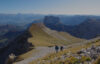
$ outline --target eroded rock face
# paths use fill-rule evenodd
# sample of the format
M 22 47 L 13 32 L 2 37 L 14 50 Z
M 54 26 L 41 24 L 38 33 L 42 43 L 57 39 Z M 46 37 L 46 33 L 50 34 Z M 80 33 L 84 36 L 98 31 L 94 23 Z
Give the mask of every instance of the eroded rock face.
M 44 19 L 44 24 L 48 27 L 52 29 L 61 30 L 62 26 L 60 26 L 60 19 L 58 17 L 50 16 L 46 16 Z
M 59 31 L 69 31 L 69 30 L 71 27 L 63 24 L 63 23 L 60 22 L 60 18 L 58 17 L 51 16 L 47 16 L 44 18 L 44 22 L 45 26 L 49 27 L 51 29 Z

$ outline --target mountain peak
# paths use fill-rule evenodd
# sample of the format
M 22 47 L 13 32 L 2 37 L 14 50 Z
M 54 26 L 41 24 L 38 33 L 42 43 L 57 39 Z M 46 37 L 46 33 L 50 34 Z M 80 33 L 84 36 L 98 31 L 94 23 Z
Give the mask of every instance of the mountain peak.
M 44 23 L 52 24 L 50 23 L 55 24 L 60 22 L 60 18 L 59 17 L 51 16 L 45 16 L 44 21 Z
M 50 28 L 51 29 L 59 31 L 65 30 L 63 29 L 65 25 L 60 22 L 60 18 L 59 17 L 51 16 L 46 16 L 44 19 L 44 25 Z

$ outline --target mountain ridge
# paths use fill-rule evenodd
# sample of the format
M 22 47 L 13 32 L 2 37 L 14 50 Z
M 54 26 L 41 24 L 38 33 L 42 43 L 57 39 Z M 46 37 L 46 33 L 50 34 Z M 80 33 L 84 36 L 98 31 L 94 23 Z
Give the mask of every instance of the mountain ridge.
M 64 31 L 64 32 L 67 32 L 73 36 L 78 37 L 78 38 L 84 38 L 84 39 L 92 39 L 92 38 L 95 38 L 97 34 L 97 35 L 100 34 L 100 30 L 99 29 L 100 29 L 100 20 L 98 20 L 93 18 L 89 18 L 84 21 L 84 22 L 76 26 L 68 26 L 68 25 L 66 25 L 60 22 L 60 20 L 59 17 L 54 17 L 54 16 L 47 16 L 47 17 L 45 17 L 45 19 L 44 19 L 44 23 L 49 28 L 54 30 L 57 30 L 57 31 Z M 87 31 L 90 30 L 90 31 Z M 86 32 L 89 32 L 89 33 Z M 47 18 L 48 18 L 48 19 Z M 55 20 L 56 19 L 56 20 Z M 90 33 L 90 34 L 89 34 Z

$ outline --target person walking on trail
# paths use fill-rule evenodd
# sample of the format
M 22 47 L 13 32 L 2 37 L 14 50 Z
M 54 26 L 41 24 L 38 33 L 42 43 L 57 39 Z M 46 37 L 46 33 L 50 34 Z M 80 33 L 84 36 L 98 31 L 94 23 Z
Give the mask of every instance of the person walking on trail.
M 64 47 L 62 45 L 60 48 L 60 51 L 63 51 Z
M 55 48 L 56 54 L 58 52 L 59 48 L 56 44 L 55 46 Z

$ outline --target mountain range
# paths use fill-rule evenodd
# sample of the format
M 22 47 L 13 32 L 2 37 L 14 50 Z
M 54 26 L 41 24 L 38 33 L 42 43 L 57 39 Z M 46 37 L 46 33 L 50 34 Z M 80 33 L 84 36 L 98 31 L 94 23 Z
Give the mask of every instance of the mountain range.
M 100 21 L 99 17 L 94 18 L 92 17 L 88 17 L 83 20 L 85 21 L 81 20 L 79 24 L 75 25 L 69 25 L 65 23 L 61 20 L 61 17 L 57 16 L 46 16 L 41 20 L 42 19 L 38 19 L 33 22 L 31 22 L 27 24 L 21 25 L 23 26 L 19 25 L 9 24 L 4 25 L 0 25 L 0 48 L 1 46 L 0 51 L 1 57 L 0 59 L 4 58 L 4 62 L 6 58 L 3 57 L 10 55 L 8 54 L 13 53 L 18 56 L 21 54 L 28 52 L 30 49 L 30 47 L 39 46 L 47 46 L 62 45 L 66 45 L 76 43 L 81 43 L 86 40 L 91 39 L 98 37 L 99 37 L 100 33 Z M 20 53 L 18 52 L 19 50 L 20 52 Z M 2 63 L 1 60 L 0 63 Z M 20 48 L 22 47 L 23 49 Z
M 0 14 L 0 25 L 5 25 L 9 24 L 21 26 L 24 26 L 30 23 L 35 22 L 38 20 L 42 20 L 43 22 L 44 17 L 47 16 L 47 15 L 39 14 L 24 14 L 18 13 L 20 14 Z M 53 15 L 51 16 L 56 16 L 59 17 L 62 23 L 68 25 L 72 25 L 72 26 L 81 24 L 83 22 L 87 19 L 90 18 L 100 19 L 100 16 L 86 15 Z M 50 16 L 52 15 L 48 15 L 49 16 Z
M 51 29 L 59 31 L 62 31 L 67 32 L 73 36 L 80 38 L 87 39 L 91 39 L 97 37 L 100 33 L 100 20 L 99 19 L 89 18 L 85 20 L 85 21 L 78 25 L 72 26 L 66 25 L 62 23 L 59 17 L 50 16 L 46 16 L 48 17 L 45 17 L 44 22 L 45 25 Z

